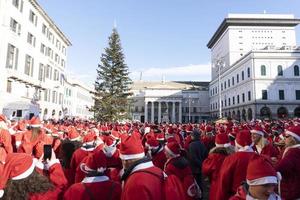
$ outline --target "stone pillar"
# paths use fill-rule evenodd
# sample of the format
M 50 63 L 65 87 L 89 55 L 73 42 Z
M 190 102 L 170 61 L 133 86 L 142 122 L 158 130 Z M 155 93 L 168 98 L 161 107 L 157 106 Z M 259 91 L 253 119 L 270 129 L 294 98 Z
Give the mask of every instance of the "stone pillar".
M 146 101 L 145 100 L 144 113 L 144 122 L 148 122 L 148 107 L 147 106 L 148 102 Z
M 158 123 L 162 122 L 161 121 L 161 102 L 158 102 Z
M 175 115 L 175 101 L 173 101 L 172 104 L 172 121 L 174 124 L 176 120 Z
M 179 121 L 181 124 L 182 120 L 182 103 L 180 100 L 179 105 Z
M 151 104 L 151 123 L 154 123 L 154 101 L 152 101 Z

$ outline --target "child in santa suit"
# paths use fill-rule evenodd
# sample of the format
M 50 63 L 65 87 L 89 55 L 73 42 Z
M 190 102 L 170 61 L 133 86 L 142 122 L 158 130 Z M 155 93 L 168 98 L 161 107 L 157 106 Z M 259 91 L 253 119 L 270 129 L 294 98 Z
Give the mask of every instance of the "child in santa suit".
M 109 177 L 105 175 L 106 167 L 107 167 L 106 162 L 106 158 L 102 150 L 95 150 L 94 153 L 89 155 L 85 161 L 85 163 L 81 163 L 80 169 L 85 172 L 86 176 L 80 183 L 75 183 L 65 192 L 64 197 L 65 200 L 91 200 L 95 199 L 104 200 L 108 199 L 115 200 L 119 200 L 121 197 L 121 186 L 119 183 L 109 180 Z

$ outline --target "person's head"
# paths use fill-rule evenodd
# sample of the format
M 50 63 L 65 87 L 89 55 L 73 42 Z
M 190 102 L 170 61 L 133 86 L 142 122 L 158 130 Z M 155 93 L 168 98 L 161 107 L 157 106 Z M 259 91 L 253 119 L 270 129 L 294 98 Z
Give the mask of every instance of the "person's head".
M 125 169 L 127 169 L 129 167 L 135 162 L 145 157 L 144 149 L 139 134 L 138 134 L 134 132 L 130 135 L 124 134 L 121 136 L 120 151 L 120 157 L 122 161 L 123 167 Z
M 275 169 L 271 163 L 271 161 L 266 158 L 262 156 L 258 155 L 255 154 L 250 160 L 248 165 L 246 179 L 247 183 L 249 186 L 249 193 L 253 198 L 258 199 L 266 200 L 271 196 L 269 195 L 274 195 L 274 190 L 278 183 L 278 177 L 276 172 Z
M 194 140 L 196 140 L 200 138 L 200 133 L 198 129 L 194 129 L 191 134 L 191 138 Z
M 54 188 L 52 184 L 47 177 L 45 177 L 35 171 L 35 163 L 31 155 L 23 153 L 13 153 L 7 155 L 6 161 L 3 169 L 1 173 L 0 188 L 5 190 L 0 190 L 0 196 L 4 194 L 3 199 L 28 199 L 28 195 L 30 194 L 46 192 L 47 191 Z
M 264 136 L 264 132 L 262 128 L 263 127 L 258 126 L 256 126 L 250 131 L 251 133 L 251 141 L 252 139 L 253 144 L 257 145 L 261 140 Z
M 237 150 L 243 149 L 247 149 L 251 144 L 252 143 L 250 131 L 248 130 L 242 130 L 237 133 L 235 142 L 235 146 Z
M 104 153 L 101 149 L 96 149 L 93 153 L 88 156 L 80 165 L 80 170 L 86 174 L 86 176 L 99 176 L 104 175 L 105 172 L 107 168 L 107 164 L 106 157 Z
M 298 144 L 300 144 L 300 126 L 292 126 L 288 128 L 285 132 L 285 146 L 287 147 L 292 146 Z
M 178 157 L 180 156 L 180 149 L 181 149 L 179 144 L 177 142 L 173 141 L 174 142 L 168 142 L 164 149 L 165 154 L 168 159 Z

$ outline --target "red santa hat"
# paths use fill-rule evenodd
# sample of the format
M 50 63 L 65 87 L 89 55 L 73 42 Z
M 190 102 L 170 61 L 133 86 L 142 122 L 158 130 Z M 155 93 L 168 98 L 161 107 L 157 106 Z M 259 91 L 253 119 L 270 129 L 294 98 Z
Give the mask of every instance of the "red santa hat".
M 114 138 L 115 139 L 119 139 L 120 137 L 120 135 L 118 131 L 112 130 L 110 136 Z
M 30 121 L 29 123 L 31 127 L 36 128 L 38 128 L 42 126 L 40 119 L 37 117 L 33 117 Z
M 173 141 L 172 142 L 168 142 L 166 146 L 165 147 L 165 151 L 170 155 L 173 157 L 177 157 L 180 156 L 180 149 L 181 149 L 179 144 L 177 142 Z
M 143 147 L 142 142 L 139 135 L 135 133 L 134 133 L 130 135 L 121 135 L 120 154 L 120 158 L 123 160 L 135 159 L 142 158 L 145 156 Z
M 209 133 L 213 131 L 213 127 L 211 125 L 207 125 L 205 129 L 207 133 Z
M 218 134 L 217 134 L 215 139 L 215 143 L 216 147 L 227 147 L 231 146 L 230 141 L 229 143 L 229 139 L 227 135 L 228 134 L 222 133 Z
M 106 157 L 103 151 L 98 149 L 93 153 L 88 156 L 86 160 L 81 163 L 80 166 L 81 171 L 82 171 L 87 174 L 91 172 L 98 172 L 102 173 L 105 172 L 107 166 Z
M 165 139 L 164 133 L 157 133 L 156 136 L 156 140 L 160 141 L 164 141 Z
M 79 141 L 81 137 L 80 136 L 78 132 L 76 131 L 78 130 L 72 129 L 71 129 L 68 134 L 68 139 L 71 141 Z
M 92 132 L 90 132 L 86 134 L 83 138 L 83 144 L 93 144 L 97 138 L 96 134 Z
M 249 131 L 252 133 L 254 133 L 259 135 L 264 136 L 265 133 L 263 128 L 261 126 L 257 125 L 251 130 Z
M 298 141 L 300 141 L 300 126 L 290 126 L 285 132 L 285 134 L 289 135 L 296 139 Z
M 276 184 L 278 183 L 278 179 L 280 179 L 280 174 L 276 173 L 275 169 L 272 165 L 270 161 L 266 158 L 262 156 L 255 154 L 254 154 L 252 158 L 250 160 L 247 169 L 247 173 L 246 178 L 247 184 L 251 186 L 254 185 Z
M 236 145 L 236 146 L 241 147 L 243 147 L 250 146 L 252 142 L 251 137 L 250 131 L 248 130 L 242 130 L 237 133 L 235 141 Z
M 35 163 L 32 158 L 31 155 L 23 153 L 12 153 L 7 155 L 6 161 L 2 171 L 1 170 L 0 189 L 0 198 L 2 197 L 4 193 L 4 189 L 8 180 L 12 179 L 13 180 L 20 180 L 26 178 L 30 175 L 31 175 L 35 168 Z
M 159 148 L 159 144 L 158 140 L 155 139 L 155 137 L 148 137 L 146 142 L 145 145 L 150 149 L 154 149 L 154 150 Z

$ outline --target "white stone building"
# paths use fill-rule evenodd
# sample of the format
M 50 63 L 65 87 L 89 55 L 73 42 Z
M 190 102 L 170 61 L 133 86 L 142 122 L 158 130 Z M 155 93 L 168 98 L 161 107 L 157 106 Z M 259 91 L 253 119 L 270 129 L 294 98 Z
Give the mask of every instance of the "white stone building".
M 211 49 L 212 67 L 212 80 L 209 85 L 210 105 L 210 110 L 211 116 L 215 118 L 219 117 L 220 103 L 222 116 L 229 116 L 237 119 L 246 120 L 250 120 L 254 118 L 275 118 L 300 116 L 300 78 L 299 74 L 300 58 L 300 49 L 296 44 L 296 39 L 295 26 L 300 23 L 300 19 L 295 19 L 293 15 L 253 14 L 230 14 L 223 21 L 207 45 Z
M 174 81 L 170 82 L 144 81 L 135 81 L 132 86 L 131 90 L 133 94 L 132 98 L 134 103 L 132 110 L 132 119 L 144 122 L 158 122 L 156 123 L 165 122 L 197 122 L 209 119 L 209 109 L 207 105 L 209 104 L 208 86 L 209 82 L 190 82 Z
M 67 60 L 67 48 L 72 44 L 64 34 L 35 0 L 1 0 L 0 3 L 0 89 L 0 112 L 11 107 L 17 109 L 11 117 L 24 117 L 28 118 L 36 112 L 28 112 L 24 114 L 25 110 L 22 110 L 23 107 L 18 105 L 36 107 L 41 118 L 59 118 L 63 117 L 64 108 L 65 78 L 65 71 Z M 73 85 L 76 91 L 77 85 Z

